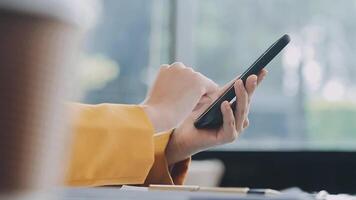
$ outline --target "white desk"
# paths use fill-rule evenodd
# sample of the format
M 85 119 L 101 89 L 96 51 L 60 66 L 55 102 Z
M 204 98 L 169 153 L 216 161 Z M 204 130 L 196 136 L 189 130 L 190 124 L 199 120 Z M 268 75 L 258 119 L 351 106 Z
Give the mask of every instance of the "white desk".
M 80 189 L 65 189 L 56 192 L 60 196 L 59 200 L 119 200 L 117 199 L 124 200 L 243 200 L 267 200 L 265 199 L 274 200 L 305 200 L 314 199 L 309 196 L 303 195 L 290 195 L 272 196 L 268 197 L 259 195 L 247 196 L 238 195 L 234 194 L 210 193 L 194 192 L 185 192 L 153 191 L 122 191 L 118 188 L 84 188 Z

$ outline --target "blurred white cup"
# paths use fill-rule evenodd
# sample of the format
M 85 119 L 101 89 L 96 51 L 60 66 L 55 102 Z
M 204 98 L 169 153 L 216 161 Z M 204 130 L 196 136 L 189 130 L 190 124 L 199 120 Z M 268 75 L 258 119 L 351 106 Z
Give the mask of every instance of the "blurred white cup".
M 78 55 L 85 30 L 95 22 L 97 4 L 93 1 L 83 0 L 70 1 L 66 0 L 0 0 L 0 7 L 0 150 L 0 194 L 25 191 L 45 190 L 60 184 L 65 162 L 64 156 L 68 138 L 66 103 L 76 91 L 75 78 L 75 59 Z

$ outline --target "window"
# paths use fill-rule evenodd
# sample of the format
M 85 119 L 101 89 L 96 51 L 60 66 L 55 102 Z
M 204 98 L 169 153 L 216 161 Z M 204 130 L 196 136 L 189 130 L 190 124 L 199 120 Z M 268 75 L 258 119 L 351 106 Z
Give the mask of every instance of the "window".
M 246 69 L 272 42 L 285 33 L 291 34 L 292 41 L 286 50 L 268 66 L 269 74 L 254 96 L 250 116 L 251 125 L 236 142 L 219 148 L 230 150 L 279 150 L 283 149 L 300 150 L 356 150 L 356 59 L 354 55 L 356 51 L 356 0 L 341 0 L 337 2 L 330 0 L 272 0 L 268 1 L 258 0 L 199 0 L 193 1 L 185 0 L 173 1 L 157 0 L 147 1 L 143 0 L 121 1 L 103 1 L 102 18 L 89 36 L 86 55 L 83 63 L 91 63 L 83 67 L 96 66 L 90 80 L 83 81 L 87 91 L 85 101 L 91 103 L 109 102 L 134 103 L 141 101 L 160 63 L 168 63 L 174 60 L 182 61 L 198 70 L 220 84 L 224 84 Z
M 86 44 L 86 52 L 81 61 L 81 81 L 82 87 L 85 93 L 84 102 L 89 103 L 100 103 L 104 102 L 121 103 L 138 103 L 144 99 L 148 85 L 152 82 L 160 63 L 169 63 L 170 52 L 168 48 L 170 44 L 169 27 L 169 20 L 170 6 L 167 1 L 155 0 L 152 1 L 140 0 L 129 1 L 125 0 L 106 0 L 101 2 L 102 8 L 96 26 L 89 32 Z
M 273 0 L 269 1 L 257 0 L 222 0 L 195 1 L 193 29 L 192 35 L 193 49 L 193 65 L 208 76 L 222 84 L 226 82 L 248 67 L 272 42 L 284 33 L 289 33 L 292 38 L 292 42 L 282 55 L 267 66 L 270 72 L 268 77 L 258 90 L 253 102 L 251 112 L 251 126 L 242 136 L 238 142 L 228 146 L 230 148 L 238 148 L 277 149 L 281 148 L 296 149 L 356 149 L 356 103 L 356 80 L 356 60 L 354 56 L 356 49 L 356 1 L 339 1 L 336 5 L 334 1 L 317 0 L 313 1 L 303 0 Z

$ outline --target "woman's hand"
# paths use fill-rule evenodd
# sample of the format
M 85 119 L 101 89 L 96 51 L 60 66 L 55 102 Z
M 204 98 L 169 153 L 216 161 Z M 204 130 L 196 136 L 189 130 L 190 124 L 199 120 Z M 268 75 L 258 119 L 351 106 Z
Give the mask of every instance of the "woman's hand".
M 219 89 L 217 85 L 212 81 L 198 72 L 196 72 L 191 68 L 187 67 L 182 63 L 177 62 L 170 65 L 162 65 L 154 83 L 142 105 L 144 109 L 154 126 L 156 132 L 158 132 L 176 127 L 190 114 L 198 103 L 202 96 L 216 93 Z
M 194 126 L 194 122 L 198 117 L 212 102 L 212 98 L 203 97 L 196 108 L 191 114 L 173 133 L 166 149 L 166 155 L 168 163 L 172 164 L 185 159 L 198 152 L 217 145 L 233 142 L 249 124 L 248 116 L 251 98 L 257 86 L 267 74 L 267 70 L 262 70 L 258 76 L 255 75 L 249 76 L 246 82 L 246 86 L 244 86 L 241 80 L 237 80 L 234 84 L 235 91 L 237 98 L 236 111 L 234 115 L 230 103 L 226 101 L 221 104 L 221 109 L 223 116 L 223 124 L 221 128 L 215 130 L 201 129 L 196 129 Z M 214 94 L 214 100 L 231 84 L 229 84 Z

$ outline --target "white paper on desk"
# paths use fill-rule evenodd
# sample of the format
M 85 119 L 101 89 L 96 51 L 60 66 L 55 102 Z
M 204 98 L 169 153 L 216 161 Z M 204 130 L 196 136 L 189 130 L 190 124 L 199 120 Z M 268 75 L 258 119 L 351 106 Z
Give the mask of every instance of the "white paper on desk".
M 340 194 L 336 195 L 328 195 L 326 198 L 326 200 L 356 200 L 356 196 L 352 196 L 344 194 Z
M 148 188 L 146 187 L 130 186 L 128 185 L 123 185 L 120 189 L 120 190 L 127 191 L 148 191 Z
M 316 199 L 319 200 L 356 200 L 356 196 L 346 195 L 348 194 L 330 194 L 326 191 L 321 191 L 316 195 Z

